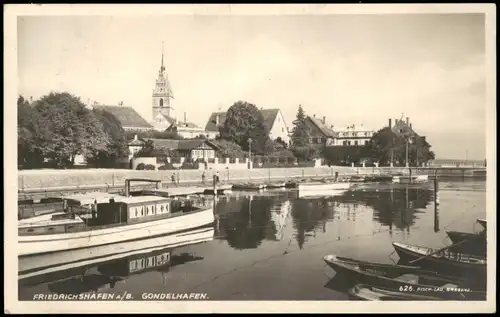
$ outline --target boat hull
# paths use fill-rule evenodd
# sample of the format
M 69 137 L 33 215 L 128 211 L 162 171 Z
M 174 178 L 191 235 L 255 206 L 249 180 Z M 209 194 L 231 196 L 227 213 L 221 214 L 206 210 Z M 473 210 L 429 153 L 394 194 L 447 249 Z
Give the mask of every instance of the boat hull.
M 346 192 L 348 191 L 346 190 L 327 190 L 307 191 L 300 191 L 299 189 L 298 196 L 300 198 L 318 198 L 325 197 L 340 196 Z
M 339 182 L 337 183 L 316 183 L 298 184 L 298 190 L 301 191 L 321 191 L 344 190 L 348 190 L 352 185 L 349 183 L 345 182 Z
M 459 262 L 459 259 L 477 258 L 471 255 L 461 254 L 454 254 L 457 255 L 451 258 L 439 256 L 428 256 L 422 259 L 425 254 L 418 253 L 411 249 L 412 246 L 407 245 L 395 242 L 393 242 L 393 246 L 402 262 L 408 263 L 414 260 L 421 258 L 421 259 L 413 264 L 439 272 L 446 272 L 447 275 L 452 275 L 466 279 L 472 279 L 479 285 L 485 285 L 486 277 L 486 264 L 472 263 Z
M 478 256 L 486 256 L 487 248 L 486 234 L 480 234 L 468 233 L 453 231 L 445 231 L 453 244 L 459 243 L 467 239 L 467 242 L 458 245 L 450 248 L 451 251 L 461 253 L 470 254 Z
M 18 256 L 25 256 L 71 250 L 91 247 L 148 238 L 182 230 L 186 230 L 199 227 L 203 225 L 209 224 L 215 221 L 214 213 L 212 208 L 208 208 L 199 211 L 154 221 L 125 225 L 117 227 L 84 231 L 71 233 L 66 233 L 47 235 L 18 236 Z
M 403 288 L 414 290 L 419 287 L 432 288 L 448 284 L 458 284 L 462 287 L 472 287 L 467 284 L 467 286 L 457 278 L 444 276 L 432 271 L 422 269 L 416 266 L 393 265 L 372 263 L 328 255 L 323 260 L 337 273 L 349 281 L 351 285 L 358 284 L 365 284 L 395 289 Z M 471 291 L 462 293 L 456 292 L 431 292 L 432 296 L 436 296 L 442 299 L 449 300 L 461 300 L 465 299 L 484 300 L 486 297 L 486 292 L 475 289 Z M 424 281 L 419 284 L 393 278 L 406 274 L 413 274 L 421 276 Z M 433 281 L 431 285 L 424 280 Z M 351 264 L 342 263 L 346 260 Z M 363 271 L 360 267 L 364 267 Z
M 413 176 L 395 176 L 391 179 L 394 183 L 407 184 L 416 184 L 427 183 L 428 181 L 428 175 L 417 175 Z
M 429 295 L 429 291 L 420 291 L 404 292 L 397 289 L 391 288 L 381 288 L 362 284 L 358 284 L 348 290 L 349 297 L 356 300 L 375 301 L 384 301 L 388 300 L 392 301 L 397 300 L 407 300 L 430 301 L 440 301 L 444 299 L 430 294 Z
M 114 260 L 133 255 L 151 252 L 163 249 L 167 247 L 172 248 L 182 246 L 188 244 L 193 244 L 205 242 L 213 240 L 215 231 L 212 225 L 206 225 L 201 227 L 190 230 L 186 230 L 154 238 L 150 238 L 133 241 L 99 246 L 88 248 L 65 251 L 18 258 L 18 265 L 19 279 L 25 279 L 32 278 L 36 276 L 49 274 L 65 270 L 70 270 L 90 266 L 94 264 Z

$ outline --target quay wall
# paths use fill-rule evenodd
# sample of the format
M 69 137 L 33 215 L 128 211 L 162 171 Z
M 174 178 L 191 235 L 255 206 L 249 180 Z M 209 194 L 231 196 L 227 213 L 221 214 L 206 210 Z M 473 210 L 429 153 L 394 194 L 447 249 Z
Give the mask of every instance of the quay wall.
M 206 182 L 210 184 L 215 173 L 219 172 L 219 177 L 222 182 L 285 180 L 306 177 L 331 177 L 337 173 L 341 176 L 358 175 L 406 173 L 408 169 L 400 167 L 370 167 L 323 166 L 317 167 L 268 168 L 242 169 L 202 170 L 161 170 L 149 171 L 145 170 L 113 169 L 52 170 L 18 170 L 18 192 L 30 192 L 76 188 L 82 189 L 99 187 L 98 186 L 115 188 L 124 186 L 126 178 L 143 178 L 160 180 L 165 184 L 171 183 L 171 177 L 174 172 L 179 184 L 186 184 L 201 183 L 203 171 L 205 172 Z M 470 178 L 477 177 L 486 178 L 486 168 L 437 168 L 427 167 L 425 168 L 412 168 L 412 174 L 428 174 L 428 176 Z

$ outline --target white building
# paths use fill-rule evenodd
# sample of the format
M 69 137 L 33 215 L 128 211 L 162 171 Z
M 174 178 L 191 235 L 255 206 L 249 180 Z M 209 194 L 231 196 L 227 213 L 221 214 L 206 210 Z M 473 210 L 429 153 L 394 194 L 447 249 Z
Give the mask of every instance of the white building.
M 267 131 L 269 135 L 272 140 L 280 139 L 287 144 L 290 144 L 290 140 L 289 131 L 284 117 L 280 109 L 262 109 L 261 107 L 261 112 L 264 118 L 264 124 Z M 219 127 L 223 125 L 226 118 L 226 112 L 215 112 L 211 114 L 211 115 L 205 127 L 206 134 L 209 135 L 209 138 L 216 138 L 219 134 Z
M 358 126 L 353 124 L 354 125 L 347 126 L 343 128 L 337 129 L 334 127 L 332 129 L 336 137 L 328 139 L 327 146 L 364 146 L 371 139 L 375 132 L 374 131 L 363 126 L 363 124 Z

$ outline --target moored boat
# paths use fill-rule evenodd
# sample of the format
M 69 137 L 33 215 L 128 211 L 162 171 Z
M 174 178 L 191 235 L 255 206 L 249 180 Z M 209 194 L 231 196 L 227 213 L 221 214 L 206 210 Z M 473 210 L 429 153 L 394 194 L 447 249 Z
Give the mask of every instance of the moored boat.
M 240 183 L 238 184 L 234 184 L 232 187 L 233 190 L 262 190 L 266 188 L 266 185 L 264 184 L 250 183 Z
M 198 205 L 190 199 L 176 198 L 169 198 L 158 196 L 129 196 L 126 189 L 126 196 L 98 193 L 89 193 L 77 195 L 61 196 L 64 210 L 24 219 L 18 221 L 18 257 L 53 252 L 72 250 L 141 239 L 187 230 L 213 223 L 215 220 L 212 207 Z
M 285 182 L 269 182 L 265 184 L 266 188 L 270 189 L 279 188 L 284 188 L 286 184 Z
M 438 250 L 422 246 L 410 245 L 398 242 L 393 242 L 393 247 L 402 261 L 409 263 L 441 272 L 446 272 L 446 274 L 461 276 L 472 278 L 477 282 L 481 284 L 486 280 L 486 258 L 467 254 L 452 252 L 448 250 Z
M 452 246 L 449 250 L 457 253 L 462 253 L 480 256 L 485 256 L 487 249 L 487 243 L 485 231 L 478 233 L 470 233 L 454 231 L 446 231 L 447 234 L 453 244 L 453 245 L 458 244 L 456 246 Z M 461 242 L 465 241 L 465 243 Z
M 392 181 L 394 182 L 392 183 L 409 184 L 418 184 L 427 183 L 429 179 L 428 180 L 428 175 L 411 175 L 413 176 L 406 175 L 403 175 L 399 176 L 393 176 Z
M 466 280 L 437 273 L 438 272 L 422 269 L 417 266 L 374 263 L 347 258 L 334 255 L 326 255 L 323 260 L 337 273 L 342 275 L 354 284 L 365 284 L 396 289 L 402 288 L 407 290 L 443 288 L 452 289 L 464 289 L 468 291 L 460 292 L 456 291 L 442 292 L 437 292 L 432 296 L 437 296 L 443 299 L 463 299 L 463 295 L 468 299 L 486 299 L 486 289 L 472 285 Z
M 362 284 L 358 284 L 348 290 L 348 294 L 350 298 L 359 300 L 376 301 L 385 301 L 408 300 L 428 301 L 437 300 L 442 302 L 443 298 L 438 296 L 432 296 L 436 291 L 431 290 L 411 291 L 405 291 L 403 287 L 400 287 L 400 289 L 389 288 L 385 287 L 378 287 Z
M 299 192 L 302 191 L 320 191 L 341 190 L 348 190 L 353 185 L 347 182 L 315 182 L 313 183 L 304 183 L 298 184 L 298 188 Z

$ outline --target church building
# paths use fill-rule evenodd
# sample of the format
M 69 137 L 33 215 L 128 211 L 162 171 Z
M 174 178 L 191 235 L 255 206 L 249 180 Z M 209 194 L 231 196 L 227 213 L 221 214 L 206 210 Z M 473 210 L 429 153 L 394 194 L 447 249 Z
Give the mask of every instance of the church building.
M 187 121 L 186 111 L 183 115 L 183 120 L 179 120 L 172 105 L 172 101 L 174 98 L 170 82 L 164 64 L 163 47 L 162 50 L 161 66 L 156 80 L 156 84 L 152 94 L 152 121 L 151 123 L 155 130 L 160 131 L 172 131 L 185 138 L 194 138 L 202 135 L 206 136 L 206 132 L 195 124 Z

